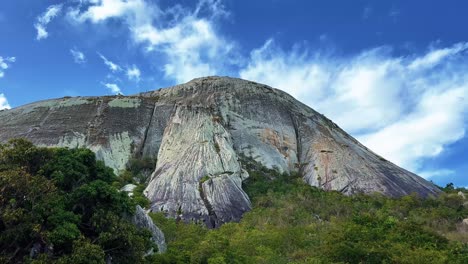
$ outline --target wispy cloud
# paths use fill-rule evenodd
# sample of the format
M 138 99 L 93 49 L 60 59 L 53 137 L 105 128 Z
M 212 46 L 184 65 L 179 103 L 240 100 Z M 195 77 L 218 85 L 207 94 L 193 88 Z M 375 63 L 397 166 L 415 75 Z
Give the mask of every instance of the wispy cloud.
M 46 29 L 47 25 L 58 15 L 59 15 L 62 9 L 63 5 L 64 4 L 58 4 L 56 5 L 52 5 L 48 7 L 46 11 L 37 17 L 36 22 L 34 25 L 37 31 L 37 34 L 36 39 L 39 40 L 44 39 L 48 37 L 48 33 Z
M 83 52 L 82 52 L 75 48 L 69 49 L 74 61 L 74 62 L 78 64 L 82 64 L 86 62 L 86 58 Z
M 16 58 L 14 57 L 4 57 L 0 56 L 0 78 L 3 78 L 5 74 L 4 71 L 10 67 L 10 64 L 16 61 Z M 10 109 L 11 108 L 9 104 L 7 99 L 3 93 L 0 93 L 0 110 L 6 109 Z
M 11 108 L 9 104 L 7 99 L 3 93 L 0 93 L 0 110 L 6 109 L 10 109 Z
M 139 81 L 140 79 L 141 72 L 140 72 L 139 68 L 134 65 L 132 66 L 127 68 L 126 74 L 128 79 L 131 80 Z
M 4 71 L 10 67 L 11 63 L 13 63 L 17 60 L 16 59 L 15 57 L 4 57 L 0 56 L 0 78 L 4 77 Z
M 440 170 L 434 170 L 426 171 L 419 173 L 420 175 L 421 176 L 427 179 L 431 179 L 434 178 L 451 176 L 455 174 L 455 171 L 447 169 L 442 169 Z
M 412 70 L 420 70 L 426 68 L 430 68 L 435 66 L 445 60 L 450 58 L 452 56 L 462 53 L 468 49 L 468 43 L 458 43 L 451 47 L 445 48 L 434 49 L 423 56 L 415 59 L 407 67 Z
M 103 61 L 106 66 L 113 72 L 117 72 L 122 70 L 122 69 L 118 64 L 114 63 L 106 58 L 106 57 L 99 53 L 98 54 Z
M 132 41 L 143 46 L 146 51 L 161 55 L 164 61 L 163 71 L 166 77 L 181 82 L 197 77 L 216 74 L 218 70 L 231 63 L 234 59 L 231 55 L 235 46 L 231 42 L 227 41 L 216 32 L 214 24 L 216 19 L 227 16 L 228 12 L 224 8 L 221 1 L 215 0 L 201 0 L 192 11 L 179 5 L 163 10 L 156 4 L 141 0 L 126 1 L 122 0 L 109 0 L 105 1 L 92 1 L 84 10 L 79 7 L 71 8 L 67 14 L 71 19 L 79 24 L 88 21 L 92 23 L 104 23 L 112 19 L 123 20 L 128 27 Z M 219 60 L 222 56 L 223 60 Z
M 443 152 L 444 147 L 462 138 L 465 133 L 466 113 L 468 109 L 468 59 L 463 52 L 467 44 L 461 43 L 448 48 L 432 49 L 420 56 L 396 57 L 392 56 L 389 48 L 383 47 L 365 51 L 351 58 L 342 58 L 324 55 L 319 52 L 313 53 L 306 50 L 301 51 L 295 50 L 286 52 L 275 45 L 274 41 L 270 40 L 262 47 L 253 51 L 248 65 L 240 71 L 240 77 L 265 83 L 283 89 L 315 109 L 322 112 L 357 137 L 366 145 L 381 155 L 402 166 L 417 172 L 421 170 L 421 162 L 426 158 L 436 156 Z
M 104 83 L 103 85 L 107 88 L 114 94 L 124 94 L 121 91 L 120 87 L 117 84 L 113 83 Z

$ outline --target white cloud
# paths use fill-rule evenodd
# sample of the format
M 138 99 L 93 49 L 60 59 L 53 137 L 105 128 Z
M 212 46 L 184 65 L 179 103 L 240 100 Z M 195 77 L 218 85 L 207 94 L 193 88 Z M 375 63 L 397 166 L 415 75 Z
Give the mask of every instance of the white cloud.
M 6 109 L 10 109 L 11 108 L 7 100 L 7 99 L 3 93 L 0 93 L 0 110 Z
M 361 136 L 361 140 L 368 146 L 398 164 L 416 170 L 420 168 L 420 158 L 430 157 L 434 157 L 438 155 L 444 150 L 444 146 L 455 142 L 463 137 L 465 133 L 464 116 L 468 107 L 468 101 L 462 97 L 468 94 L 468 86 L 455 86 L 451 87 L 447 90 L 438 90 L 437 88 L 432 91 L 425 92 L 419 99 L 420 100 L 416 108 L 406 116 L 402 116 L 402 119 L 373 133 Z
M 127 68 L 127 70 L 126 74 L 129 80 L 132 80 L 139 81 L 140 79 L 141 72 L 140 71 L 135 65 L 132 66 Z
M 162 11 L 156 4 L 141 0 L 87 0 L 88 7 L 81 11 L 79 7 L 73 8 L 68 12 L 68 16 L 77 23 L 89 22 L 94 23 L 104 23 L 112 19 L 119 19 L 127 26 L 134 42 L 144 46 L 146 51 L 162 55 L 165 62 L 162 70 L 167 78 L 180 82 L 184 82 L 196 77 L 216 74 L 226 65 L 231 64 L 234 59 L 231 54 L 235 46 L 227 41 L 215 31 L 214 20 L 220 17 L 224 17 L 228 14 L 219 0 L 201 0 L 193 11 L 177 5 Z
M 334 120 L 351 132 L 358 132 L 363 129 L 379 128 L 398 118 L 402 110 L 401 106 L 395 105 L 394 99 L 397 94 L 401 84 L 401 80 L 389 80 L 388 75 L 392 75 L 391 68 L 398 66 L 398 60 L 389 60 L 382 63 L 378 58 L 378 54 L 385 51 L 379 49 L 368 51 L 350 60 L 339 61 L 335 58 L 321 58 L 318 54 L 311 56 L 296 50 L 290 53 L 286 53 L 277 48 L 272 40 L 268 40 L 264 46 L 252 52 L 250 62 L 247 67 L 239 71 L 242 78 L 263 82 L 282 89 L 316 109 L 323 111 Z M 360 116 L 360 121 L 356 122 L 355 118 L 349 118 Z M 347 110 L 346 114 L 341 113 L 343 109 Z
M 37 17 L 37 20 L 34 26 L 37 30 L 37 34 L 36 39 L 39 40 L 44 39 L 48 37 L 48 33 L 46 29 L 47 26 L 51 21 L 53 19 L 58 15 L 59 15 L 62 9 L 63 5 L 64 4 L 58 4 L 56 5 L 52 5 L 48 7 L 46 11 Z
M 455 174 L 455 171 L 446 169 L 443 169 L 439 170 L 426 171 L 419 173 L 419 175 L 427 179 L 451 176 Z
M 11 63 L 13 63 L 17 60 L 16 59 L 15 57 L 4 57 L 0 56 L 0 78 L 4 77 L 4 71 L 10 67 Z
M 73 58 L 74 62 L 78 64 L 82 64 L 86 62 L 86 58 L 83 52 L 82 52 L 75 48 L 71 49 L 70 48 L 70 52 Z
M 416 172 L 421 171 L 423 158 L 434 157 L 442 153 L 446 146 L 462 138 L 465 134 L 468 103 L 468 59 L 463 52 L 468 44 L 462 43 L 444 49 L 433 49 L 420 56 L 394 57 L 388 48 L 383 47 L 365 51 L 351 58 L 342 58 L 325 55 L 319 52 L 312 54 L 294 49 L 289 52 L 281 51 L 271 39 L 262 47 L 251 52 L 249 64 L 240 71 L 240 77 L 268 84 L 286 91 L 315 109 L 322 112 L 360 140 L 371 149 L 399 165 Z
M 111 83 L 104 83 L 103 85 L 109 89 L 113 94 L 124 94 L 121 91 L 121 90 L 117 84 Z
M 434 66 L 438 64 L 443 60 L 448 58 L 451 56 L 456 55 L 468 49 L 468 43 L 457 43 L 452 47 L 439 49 L 435 49 L 423 56 L 412 61 L 408 68 L 412 70 L 419 70 L 422 68 L 429 68 Z
M 122 68 L 118 65 L 109 60 L 104 56 L 102 54 L 98 53 L 98 54 L 103 61 L 106 66 L 113 72 L 117 72 L 122 70 Z
M 129 19 L 132 24 L 145 22 L 150 22 L 152 15 L 157 11 L 154 6 L 150 5 L 144 0 L 83 0 L 88 6 L 85 11 L 81 12 L 80 8 L 82 3 L 76 7 L 72 7 L 68 13 L 68 16 L 74 20 L 81 23 L 86 21 L 90 21 L 93 23 L 97 23 L 105 21 L 112 18 L 120 18 L 124 17 Z

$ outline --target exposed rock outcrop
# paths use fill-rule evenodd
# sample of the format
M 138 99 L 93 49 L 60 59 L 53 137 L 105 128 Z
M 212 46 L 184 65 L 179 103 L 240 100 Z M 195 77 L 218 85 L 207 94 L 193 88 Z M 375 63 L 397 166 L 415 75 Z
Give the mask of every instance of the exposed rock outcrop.
M 175 217 L 180 214 L 186 219 L 196 220 L 201 219 L 210 227 L 215 227 L 226 221 L 238 220 L 243 213 L 250 209 L 250 200 L 241 188 L 243 172 L 232 142 L 230 135 L 214 114 L 210 108 L 195 106 L 179 105 L 175 110 L 169 121 L 164 133 L 163 141 L 160 148 L 157 165 L 145 193 L 152 203 L 152 209 L 156 211 L 164 211 Z M 210 178 L 206 182 L 201 182 L 204 177 Z
M 157 245 L 158 249 L 158 253 L 163 253 L 166 251 L 167 247 L 165 240 L 165 237 L 162 231 L 155 225 L 150 217 L 141 206 L 137 205 L 135 214 L 132 220 L 134 224 L 138 227 L 147 229 L 151 232 L 152 236 L 152 241 Z
M 165 212 L 170 216 L 203 221 L 209 226 L 215 227 L 225 222 L 239 219 L 244 212 L 250 209 L 249 198 L 242 189 L 242 181 L 248 177 L 239 160 L 240 155 L 251 158 L 267 167 L 283 172 L 300 171 L 307 183 L 329 190 L 337 190 L 346 194 L 379 192 L 389 196 L 399 196 L 416 192 L 423 196 L 434 195 L 439 192 L 436 186 L 378 156 L 342 130 L 330 120 L 281 91 L 267 86 L 243 80 L 225 77 L 208 77 L 196 79 L 185 84 L 132 96 L 62 98 L 34 103 L 0 113 L 0 142 L 16 137 L 26 137 L 38 145 L 74 147 L 88 147 L 117 172 L 123 169 L 131 157 L 150 157 L 158 160 L 150 182 L 145 192 L 152 204 L 151 210 Z

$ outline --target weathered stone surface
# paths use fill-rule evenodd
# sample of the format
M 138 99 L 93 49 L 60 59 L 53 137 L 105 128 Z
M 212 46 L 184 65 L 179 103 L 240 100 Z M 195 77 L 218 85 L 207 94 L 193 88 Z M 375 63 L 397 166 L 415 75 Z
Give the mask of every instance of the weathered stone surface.
M 39 102 L 14 109 L 0 112 L 0 142 L 16 137 L 25 137 L 40 145 L 50 146 L 87 147 L 96 152 L 97 156 L 117 171 L 122 170 L 130 157 L 159 157 L 150 182 L 145 191 L 152 203 L 152 210 L 165 212 L 170 216 L 204 221 L 208 226 L 217 226 L 224 222 L 239 219 L 244 212 L 250 209 L 250 201 L 242 189 L 242 182 L 248 175 L 242 169 L 239 160 L 240 154 L 249 157 L 270 168 L 275 168 L 282 172 L 300 171 L 308 184 L 330 190 L 338 190 L 346 194 L 379 192 L 389 196 L 399 196 L 416 192 L 424 196 L 440 193 L 437 187 L 414 174 L 395 165 L 372 152 L 325 117 L 281 91 L 267 86 L 243 80 L 224 77 L 207 77 L 194 80 L 185 84 L 132 96 L 64 98 Z
M 434 194 L 438 191 L 436 187 L 418 176 L 398 167 L 375 154 L 345 133 L 329 120 L 322 118 L 312 122 L 305 120 L 299 122 L 299 136 L 304 142 L 301 147 L 301 160 L 303 164 L 302 171 L 305 180 L 310 184 L 328 190 L 338 190 L 344 193 L 351 194 L 361 192 L 369 193 L 378 192 L 393 196 L 399 196 L 416 192 L 422 195 Z
M 0 142 L 16 137 L 23 137 L 29 139 L 35 144 L 43 146 L 78 147 L 87 147 L 95 152 L 96 156 L 117 172 L 123 169 L 131 156 L 141 151 L 143 145 L 157 144 L 157 140 L 152 139 L 146 142 L 148 129 L 155 107 L 154 99 L 150 98 L 132 97 L 127 98 L 115 97 L 79 97 L 75 98 L 66 98 L 43 101 L 27 105 L 10 110 L 0 112 Z M 147 155 L 157 156 L 156 146 L 147 146 Z M 161 138 L 161 136 L 150 134 L 151 137 Z
M 158 253 L 163 253 L 166 251 L 167 247 L 165 240 L 165 237 L 162 231 L 154 224 L 152 220 L 142 207 L 138 205 L 136 208 L 135 216 L 134 214 L 133 218 L 133 222 L 137 227 L 144 228 L 148 229 L 151 233 L 153 242 L 157 245 L 158 249 Z
M 194 106 L 178 106 L 170 120 L 165 130 L 158 157 L 158 162 L 145 193 L 152 202 L 152 211 L 164 211 L 173 217 L 179 216 L 187 220 L 195 220 L 202 219 L 209 227 L 215 227 L 224 222 L 239 219 L 244 212 L 250 209 L 250 202 L 247 196 L 241 188 L 242 180 L 242 170 L 236 154 L 229 134 L 217 118 L 216 114 L 209 108 Z M 211 180 L 203 183 L 202 178 L 210 178 Z

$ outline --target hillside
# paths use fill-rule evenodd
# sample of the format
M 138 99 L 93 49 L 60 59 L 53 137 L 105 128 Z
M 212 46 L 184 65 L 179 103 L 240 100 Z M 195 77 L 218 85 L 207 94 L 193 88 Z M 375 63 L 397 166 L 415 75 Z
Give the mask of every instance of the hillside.
M 299 173 L 305 183 L 326 190 L 335 190 L 348 195 L 360 193 L 380 193 L 393 198 L 414 193 L 424 196 L 436 195 L 441 191 L 431 183 L 397 166 L 377 155 L 346 133 L 330 120 L 281 91 L 264 85 L 243 80 L 225 77 L 207 77 L 194 80 L 185 84 L 131 96 L 84 97 L 66 98 L 43 101 L 0 112 L 0 143 L 12 138 L 25 138 L 40 146 L 69 147 L 86 147 L 95 152 L 98 159 L 103 161 L 117 173 L 121 173 L 132 159 L 157 161 L 144 194 L 149 198 L 153 212 L 163 211 L 173 218 L 179 217 L 185 220 L 200 220 L 210 227 L 216 227 L 226 222 L 238 221 L 244 213 L 251 209 L 251 201 L 241 184 L 250 176 L 243 168 L 242 157 L 249 158 L 281 173 Z
M 380 194 L 369 195 L 359 194 L 348 196 L 336 191 L 325 191 L 304 183 L 299 173 L 281 174 L 247 158 L 241 160 L 250 176 L 243 184 L 243 188 L 252 201 L 252 210 L 244 215 L 239 223 L 227 223 L 216 229 L 209 229 L 200 222 L 184 223 L 181 218 L 173 219 L 163 212 L 149 214 L 162 231 L 163 235 L 138 205 L 149 206 L 149 202 L 142 196 L 143 185 L 136 183 L 150 163 L 135 161 L 118 177 L 100 161 L 96 161 L 94 153 L 85 149 L 39 148 L 24 140 L 15 140 L 0 146 L 0 263 L 31 263 L 35 264 L 56 263 L 88 264 L 93 263 L 330 263 L 468 263 L 468 219 L 463 220 L 468 214 L 467 190 L 447 186 L 438 197 L 421 198 L 417 194 L 391 199 Z M 137 184 L 130 197 L 123 191 L 129 183 Z
M 467 189 L 455 189 L 449 185 L 437 198 L 421 198 L 415 194 L 398 198 L 390 198 L 379 194 L 346 196 L 336 191 L 326 191 L 306 185 L 299 175 L 286 175 L 267 169 L 255 162 L 244 161 L 251 177 L 243 183 L 244 189 L 252 200 L 252 211 L 245 214 L 239 223 L 229 223 L 211 231 L 198 224 L 184 224 L 164 217 L 163 212 L 151 215 L 165 233 L 168 244 L 168 251 L 164 254 L 156 256 L 156 263 L 262 263 L 267 264 L 302 263 L 468 263 L 468 219 L 464 220 L 468 215 L 468 201 L 465 197 L 468 193 Z

